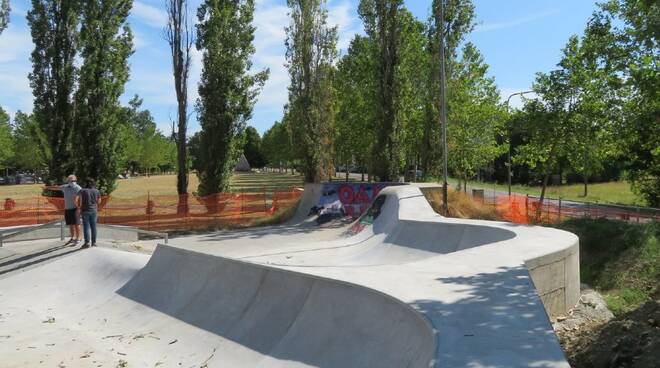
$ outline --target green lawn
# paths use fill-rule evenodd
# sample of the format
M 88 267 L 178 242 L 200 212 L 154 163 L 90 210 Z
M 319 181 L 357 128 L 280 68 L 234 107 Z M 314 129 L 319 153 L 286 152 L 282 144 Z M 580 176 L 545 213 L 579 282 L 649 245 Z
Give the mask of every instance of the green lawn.
M 644 206 L 644 202 L 631 190 L 629 182 L 609 182 L 607 183 L 598 183 L 588 185 L 588 197 L 582 196 L 583 192 L 583 184 L 578 184 L 555 186 L 548 186 L 546 196 L 550 198 L 560 198 L 570 200 L 586 202 Z M 539 196 L 541 192 L 541 186 L 537 187 L 520 185 L 512 185 L 512 192 Z M 509 189 L 506 185 L 473 181 L 468 181 L 468 185 L 477 188 L 493 189 L 505 192 Z M 458 180 L 452 178 L 448 182 L 453 186 L 458 186 Z

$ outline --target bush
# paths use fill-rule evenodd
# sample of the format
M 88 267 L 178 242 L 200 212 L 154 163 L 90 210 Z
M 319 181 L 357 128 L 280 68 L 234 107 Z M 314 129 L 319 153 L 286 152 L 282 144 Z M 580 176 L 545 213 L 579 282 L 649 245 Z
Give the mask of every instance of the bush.
M 645 224 L 635 224 L 621 221 L 604 219 L 571 219 L 557 226 L 562 229 L 573 232 L 580 237 L 580 254 L 581 280 L 595 288 L 604 295 L 610 309 L 617 315 L 627 312 L 660 295 L 660 223 L 652 222 Z

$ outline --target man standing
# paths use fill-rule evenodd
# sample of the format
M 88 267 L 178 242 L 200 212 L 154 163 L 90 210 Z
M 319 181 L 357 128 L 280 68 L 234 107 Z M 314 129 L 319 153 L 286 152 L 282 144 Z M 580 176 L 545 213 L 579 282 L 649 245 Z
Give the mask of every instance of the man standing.
M 69 175 L 67 179 L 67 184 L 60 186 L 64 197 L 64 206 L 65 210 L 64 212 L 65 222 L 69 227 L 71 238 L 67 243 L 68 244 L 77 245 L 80 240 L 80 218 L 78 212 L 78 208 L 76 204 L 76 197 L 81 188 L 77 183 L 77 179 L 75 175 Z
M 96 246 L 96 242 L 97 230 L 96 226 L 97 216 L 97 209 L 101 198 L 99 190 L 96 189 L 96 184 L 94 179 L 88 178 L 85 183 L 85 188 L 79 191 L 79 197 L 84 230 L 84 239 L 85 241 L 81 249 L 90 248 L 90 229 L 91 231 L 91 246 Z

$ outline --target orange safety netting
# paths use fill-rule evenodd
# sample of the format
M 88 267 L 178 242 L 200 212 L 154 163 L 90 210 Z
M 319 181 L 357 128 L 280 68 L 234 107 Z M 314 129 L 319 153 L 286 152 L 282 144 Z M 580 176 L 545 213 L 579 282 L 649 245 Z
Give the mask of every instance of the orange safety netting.
M 511 196 L 505 195 L 496 195 L 494 203 L 497 212 L 504 220 L 520 224 L 540 223 L 553 224 L 571 218 L 604 218 L 636 222 L 646 222 L 660 219 L 660 214 L 657 210 L 649 209 L 640 210 L 640 208 L 632 207 L 598 205 L 587 203 L 568 202 L 555 199 L 547 199 L 541 204 L 539 198 L 522 195 L 512 194 Z
M 303 192 L 298 187 L 289 189 L 255 193 L 220 193 L 202 197 L 190 195 L 146 195 L 128 199 L 123 198 L 103 197 L 99 209 L 99 223 L 135 226 L 147 230 L 170 231 L 181 231 L 225 227 L 242 227 L 267 223 L 274 220 L 297 203 Z M 42 197 L 35 197 L 27 199 L 5 199 L 0 211 L 0 227 L 39 224 L 63 218 L 64 198 Z

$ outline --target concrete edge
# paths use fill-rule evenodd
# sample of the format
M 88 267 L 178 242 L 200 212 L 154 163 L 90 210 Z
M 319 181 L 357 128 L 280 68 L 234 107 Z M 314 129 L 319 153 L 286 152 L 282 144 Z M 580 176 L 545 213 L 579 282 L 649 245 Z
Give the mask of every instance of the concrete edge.
M 432 339 L 432 349 L 428 367 L 434 367 L 436 363 L 436 352 L 438 348 L 438 331 L 435 327 L 430 319 L 409 304 L 393 296 L 378 290 L 359 284 L 316 275 L 292 270 L 287 268 L 267 264 L 250 262 L 239 259 L 210 254 L 160 243 L 158 243 L 152 254 L 152 258 L 160 248 L 169 251 L 196 257 L 214 257 L 225 261 L 242 265 L 248 267 L 254 267 L 266 270 L 276 270 L 276 271 L 299 276 L 333 284 L 362 289 L 367 292 L 371 293 L 388 301 L 393 302 L 407 310 L 426 326 Z

